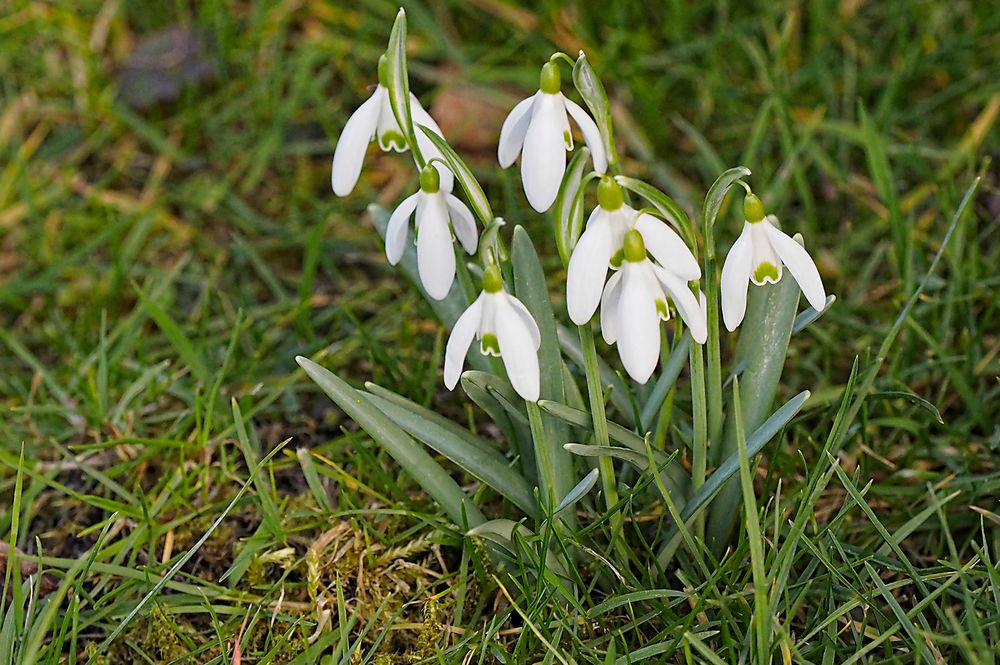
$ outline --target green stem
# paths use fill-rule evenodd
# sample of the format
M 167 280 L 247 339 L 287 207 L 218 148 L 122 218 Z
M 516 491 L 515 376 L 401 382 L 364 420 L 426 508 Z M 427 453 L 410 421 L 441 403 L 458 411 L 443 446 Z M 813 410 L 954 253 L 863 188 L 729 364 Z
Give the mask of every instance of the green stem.
M 708 445 L 707 414 L 704 361 L 701 346 L 693 343 L 690 348 L 690 362 L 694 437 L 692 455 L 692 491 L 697 491 L 704 483 L 706 478 Z M 699 516 L 695 526 L 696 531 L 701 538 L 704 528 L 704 516 Z
M 602 380 L 600 374 L 593 330 L 590 324 L 579 326 L 579 334 L 583 351 L 590 407 L 597 446 L 610 446 Z M 600 456 L 598 462 L 606 506 L 610 513 L 618 503 L 619 497 L 612 459 L 607 456 Z M 623 519 L 621 513 L 615 512 L 610 518 L 615 541 L 621 540 Z
M 552 454 L 538 405 L 534 402 L 525 401 L 533 441 L 536 462 L 540 484 L 541 498 L 545 512 L 553 511 L 561 497 L 556 496 L 558 484 L 555 474 Z
M 714 231 L 714 223 L 704 220 L 705 238 L 704 287 L 706 292 L 708 337 L 706 342 L 707 352 L 708 441 L 714 443 L 718 441 L 722 432 L 723 420 L 722 405 L 723 401 L 722 388 L 719 313 L 719 291 L 716 276 L 716 261 Z

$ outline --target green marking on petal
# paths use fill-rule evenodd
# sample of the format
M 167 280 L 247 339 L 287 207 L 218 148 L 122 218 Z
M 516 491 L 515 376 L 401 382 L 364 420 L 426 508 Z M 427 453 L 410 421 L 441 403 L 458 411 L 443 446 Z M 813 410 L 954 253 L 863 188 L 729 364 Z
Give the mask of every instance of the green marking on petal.
M 776 284 L 780 278 L 778 267 L 773 263 L 765 261 L 759 264 L 754 271 L 753 276 L 753 280 L 756 284 L 761 285 L 769 281 Z
M 655 304 L 657 312 L 661 319 L 665 320 L 669 320 L 670 316 L 669 309 L 667 304 L 665 300 L 661 299 L 657 299 Z
M 485 333 L 480 340 L 481 352 L 484 355 L 491 355 L 499 357 L 500 355 L 500 349 L 498 339 L 494 333 Z
M 567 150 L 572 150 L 573 146 L 573 140 L 571 134 L 568 130 L 565 130 L 563 135 L 564 139 L 564 142 L 566 146 Z
M 379 134 L 378 139 L 380 148 L 384 151 L 388 151 L 392 150 L 398 152 L 404 152 L 407 148 L 406 140 L 402 133 L 394 130 L 389 130 Z
M 624 254 L 623 249 L 618 249 L 613 255 L 610 260 L 610 266 L 616 270 L 620 268 L 624 259 Z

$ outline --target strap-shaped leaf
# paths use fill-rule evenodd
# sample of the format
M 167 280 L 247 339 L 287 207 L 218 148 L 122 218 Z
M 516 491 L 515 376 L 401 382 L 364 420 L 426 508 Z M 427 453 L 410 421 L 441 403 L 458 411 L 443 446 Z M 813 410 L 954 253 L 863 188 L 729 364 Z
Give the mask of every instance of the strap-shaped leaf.
M 501 454 L 483 441 L 478 441 L 468 430 L 461 436 L 452 428 L 442 425 L 434 416 L 438 415 L 410 402 L 405 407 L 396 400 L 391 400 L 376 394 L 370 394 L 366 398 L 401 428 L 429 447 L 447 458 L 515 504 L 528 515 L 535 516 L 536 503 L 530 487 L 523 477 L 518 474 Z
M 579 482 L 570 491 L 558 504 L 553 512 L 553 516 L 556 516 L 563 511 L 571 507 L 586 495 L 595 485 L 599 476 L 599 469 L 593 469 Z
M 734 452 L 710 475 L 706 481 L 690 498 L 681 513 L 683 523 L 688 524 L 710 504 L 714 507 L 713 499 L 738 470 L 739 466 L 738 452 Z M 773 437 L 796 415 L 810 396 L 810 391 L 803 391 L 791 399 L 777 410 L 746 439 L 748 459 L 756 456 Z M 658 557 L 659 565 L 665 568 L 676 546 L 676 542 L 680 535 L 676 525 L 672 525 L 667 534 L 665 544 Z
M 531 544 L 538 541 L 539 537 L 522 523 L 502 518 L 487 521 L 468 531 L 467 536 L 480 537 L 500 545 L 516 556 L 526 554 L 532 555 L 535 550 L 528 551 Z M 545 565 L 547 569 L 569 580 L 565 567 L 561 564 L 553 551 L 548 550 L 545 555 L 546 561 Z
M 690 332 L 686 331 L 681 340 L 671 352 L 643 406 L 640 417 L 642 427 L 648 429 L 652 426 L 662 405 L 668 393 L 675 383 L 688 358 L 691 340 Z
M 810 306 L 796 316 L 793 326 L 793 334 L 797 334 L 810 325 L 828 311 L 833 303 L 836 302 L 836 296 L 831 294 L 827 296 L 823 310 L 818 311 Z
M 593 426 L 592 416 L 585 411 L 549 400 L 540 400 L 538 404 L 541 409 L 566 423 L 592 432 Z M 633 432 L 612 421 L 608 421 L 609 438 L 645 455 L 644 439 Z
M 538 326 L 541 338 L 538 354 L 541 381 L 540 394 L 542 398 L 565 403 L 565 390 L 563 382 L 563 364 L 554 315 L 549 298 L 549 291 L 539 259 L 528 233 L 521 225 L 514 229 L 512 243 L 511 258 L 514 274 L 514 292 L 531 314 Z M 572 487 L 573 467 L 571 458 L 561 445 L 569 438 L 564 424 L 551 417 L 544 417 L 544 425 L 549 456 L 556 485 L 552 488 L 556 497 L 565 496 Z
M 350 417 L 368 433 L 376 443 L 387 451 L 400 465 L 445 511 L 456 524 L 463 526 L 476 526 L 486 521 L 484 516 L 450 475 L 429 454 L 424 447 L 364 398 L 364 394 L 356 390 L 333 373 L 305 357 L 297 356 L 296 361 L 316 384 Z
M 669 196 L 652 185 L 636 179 L 619 175 L 615 179 L 621 186 L 648 201 L 678 232 L 692 251 L 696 248 L 695 236 L 687 213 Z
M 537 483 L 537 474 L 529 426 L 523 404 L 507 381 L 503 378 L 488 372 L 470 370 L 462 374 L 461 381 L 463 390 L 490 418 L 502 431 L 506 439 L 520 455 L 522 472 L 530 483 Z
M 447 142 L 430 128 L 419 124 L 419 129 L 432 141 L 442 154 L 449 168 L 458 180 L 467 196 L 470 204 L 485 227 L 491 223 L 494 218 L 492 210 L 486 196 L 471 170 Z
M 677 496 L 678 507 L 683 507 L 688 493 L 689 479 L 682 467 L 671 463 L 678 453 L 668 455 L 658 450 L 653 450 L 653 460 L 659 469 L 661 479 L 672 496 Z M 587 457 L 612 457 L 629 463 L 644 471 L 648 470 L 650 463 L 647 455 L 628 448 L 613 446 L 587 445 L 575 443 L 567 443 L 563 447 L 572 454 Z

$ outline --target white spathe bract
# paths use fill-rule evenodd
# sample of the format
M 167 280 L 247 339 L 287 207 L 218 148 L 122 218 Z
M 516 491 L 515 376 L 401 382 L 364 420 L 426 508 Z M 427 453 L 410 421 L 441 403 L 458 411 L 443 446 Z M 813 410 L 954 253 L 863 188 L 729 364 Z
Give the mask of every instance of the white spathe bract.
M 408 149 L 405 136 L 396 120 L 391 107 L 387 88 L 379 83 L 372 95 L 352 115 L 345 126 L 337 143 L 332 163 L 331 182 L 335 194 L 342 197 L 351 193 L 359 177 L 368 144 L 377 138 L 381 150 L 402 152 Z M 439 127 L 411 92 L 410 99 L 411 114 L 415 125 L 425 125 L 437 134 L 444 137 Z M 428 162 L 435 158 L 443 159 L 441 153 L 427 136 L 418 130 L 415 137 L 421 153 Z M 453 175 L 443 164 L 436 162 L 442 184 L 450 192 L 453 182 Z
M 678 235 L 668 224 L 646 213 L 640 214 L 628 205 L 620 204 L 619 208 L 610 211 L 599 206 L 593 211 L 569 261 L 567 277 L 567 307 L 570 318 L 578 325 L 584 325 L 593 317 L 601 298 L 612 259 L 621 250 L 626 232 L 633 228 L 640 233 L 647 249 L 658 264 L 683 282 L 700 279 L 701 270 L 692 252 Z
M 444 382 L 449 390 L 453 390 L 460 377 L 467 352 L 474 338 L 479 340 L 481 352 L 485 355 L 499 356 L 502 360 L 512 387 L 525 400 L 533 402 L 539 400 L 540 386 L 540 373 L 537 353 L 540 345 L 540 334 L 536 323 L 526 307 L 516 298 L 508 294 L 501 286 L 497 291 L 484 290 L 480 295 L 458 319 L 449 338 L 445 353 Z
M 573 142 L 569 122 L 570 115 L 580 129 L 593 160 L 595 170 L 603 174 L 607 168 L 607 158 L 596 123 L 579 105 L 563 96 L 559 89 L 558 69 L 552 62 L 543 67 L 541 89 L 534 95 L 518 103 L 504 121 L 498 145 L 498 160 L 502 168 L 510 166 L 521 154 L 521 174 L 525 194 L 531 206 L 540 213 L 549 209 L 556 198 L 566 167 L 566 152 L 572 150 Z
M 386 232 L 386 254 L 390 264 L 395 265 L 401 260 L 405 249 L 409 227 L 408 219 L 415 213 L 415 227 L 418 273 L 422 284 L 428 295 L 437 300 L 445 299 L 455 278 L 456 264 L 452 238 L 452 231 L 468 254 L 474 254 L 478 245 L 478 233 L 473 215 L 465 204 L 446 189 L 442 179 L 440 188 L 433 192 L 427 192 L 422 188 L 416 193 L 404 199 L 390 216 Z
M 750 281 L 759 286 L 780 281 L 786 266 L 811 306 L 819 312 L 825 308 L 826 294 L 818 269 L 803 246 L 777 228 L 776 216 L 770 215 L 756 222 L 745 221 L 742 231 L 726 258 L 722 271 L 720 284 L 722 313 L 725 326 L 730 331 L 734 331 L 740 324 L 745 316 L 748 285 Z

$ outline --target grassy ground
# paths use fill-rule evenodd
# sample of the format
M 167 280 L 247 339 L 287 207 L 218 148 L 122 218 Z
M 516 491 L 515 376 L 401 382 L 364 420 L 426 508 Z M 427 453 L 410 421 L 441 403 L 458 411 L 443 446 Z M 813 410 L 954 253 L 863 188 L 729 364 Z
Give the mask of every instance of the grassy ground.
M 363 207 L 373 199 L 390 206 L 413 184 L 409 169 L 393 157 L 375 156 L 353 198 L 336 200 L 328 187 L 331 148 L 349 113 L 365 96 L 397 6 L 389 2 L 139 3 L 7 2 L 0 14 L 0 559 L 19 553 L 5 570 L 0 652 L 15 662 L 320 662 L 338 662 L 350 650 L 355 662 L 554 662 L 732 662 L 745 657 L 753 613 L 748 544 L 743 536 L 708 577 L 685 555 L 665 576 L 631 569 L 618 589 L 597 585 L 586 592 L 589 620 L 575 624 L 544 598 L 514 595 L 510 586 L 417 490 L 296 368 L 296 353 L 459 415 L 466 407 L 440 385 L 442 332 L 414 291 L 389 269 Z M 769 207 L 808 237 L 837 305 L 793 343 L 782 392 L 814 389 L 815 396 L 766 457 L 757 484 L 770 566 L 794 518 L 807 515 L 777 608 L 777 657 L 796 662 L 997 662 L 1000 639 L 1000 385 L 999 171 L 983 159 L 1000 146 L 1000 15 L 989 2 L 927 2 L 593 3 L 572 7 L 441 1 L 409 5 L 413 86 L 478 172 L 504 215 L 543 237 L 546 222 L 524 207 L 514 175 L 493 169 L 496 134 L 506 108 L 536 85 L 537 67 L 553 51 L 586 49 L 612 94 L 627 172 L 654 181 L 694 212 L 707 185 L 727 166 L 747 164 Z M 832 463 L 823 450 L 856 356 L 864 370 L 937 250 L 964 191 L 984 167 L 982 183 L 886 360 L 874 389 Z M 205 79 L 143 109 L 130 104 L 129 91 L 150 82 L 125 65 L 146 34 L 176 25 L 210 36 L 190 67 Z M 635 525 L 656 518 L 657 501 L 636 499 Z M 558 258 L 551 252 L 553 291 L 559 293 Z M 598 579 L 600 564 L 582 567 L 584 580 Z

